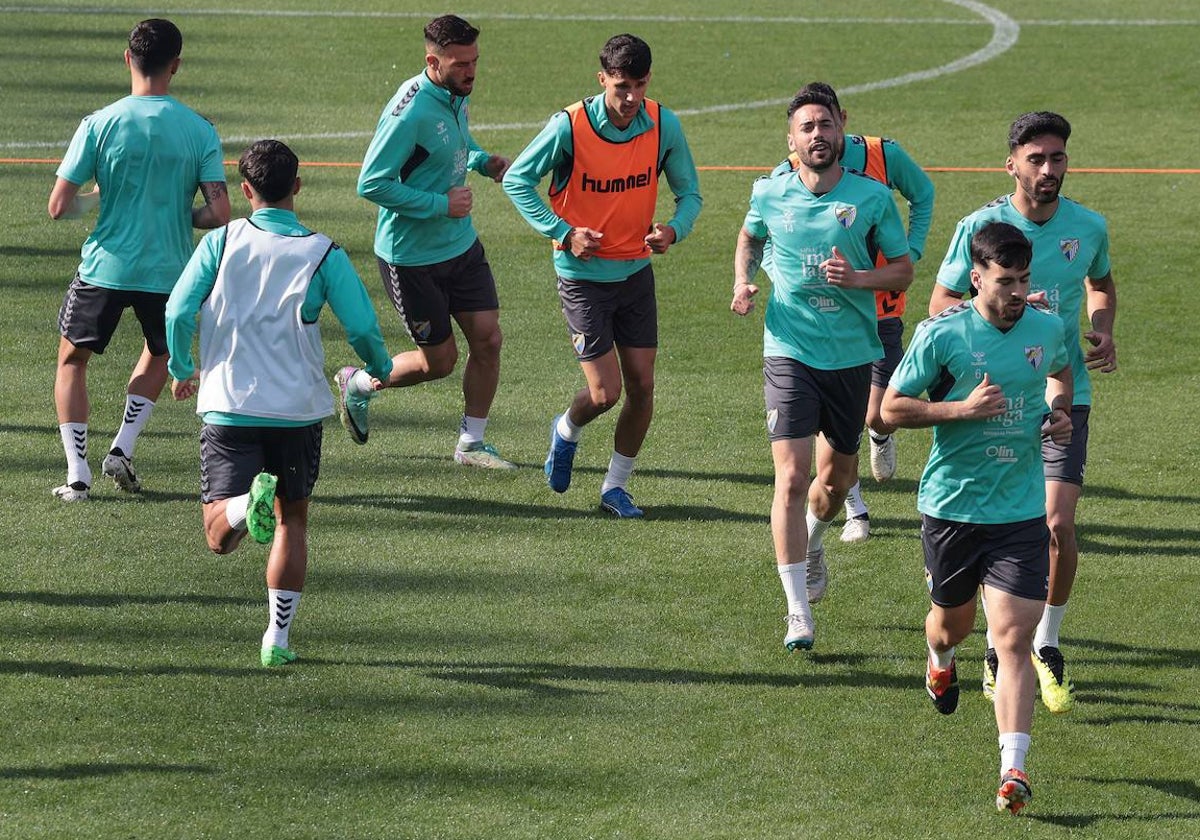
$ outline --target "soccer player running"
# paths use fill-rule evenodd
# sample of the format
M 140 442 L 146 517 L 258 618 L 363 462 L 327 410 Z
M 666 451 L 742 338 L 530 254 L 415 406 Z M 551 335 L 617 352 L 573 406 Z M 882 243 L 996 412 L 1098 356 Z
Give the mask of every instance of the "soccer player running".
M 499 384 L 502 337 L 495 280 L 470 216 L 473 204 L 472 189 L 465 184 L 468 168 L 499 182 L 510 163 L 507 158 L 483 151 L 471 135 L 468 124 L 469 97 L 475 82 L 479 52 L 476 42 L 480 31 L 454 14 L 434 18 L 425 28 L 425 70 L 402 84 L 383 110 L 359 175 L 358 194 L 379 206 L 374 250 L 385 289 L 417 348 L 397 355 L 385 387 L 405 387 L 450 376 L 459 354 L 450 319 L 458 323 L 469 348 L 463 374 L 464 409 L 453 459 L 460 464 L 489 469 L 515 469 L 484 438 L 490 410 Z M 368 401 L 377 394 L 368 372 L 345 366 L 335 375 L 341 422 L 356 443 L 365 444 L 368 437 Z
M 67 462 L 67 480 L 51 492 L 64 501 L 87 500 L 94 476 L 88 463 L 89 401 L 86 378 L 91 356 L 105 352 L 125 309 L 132 308 L 145 338 L 144 347 L 129 380 L 122 423 L 101 466 L 121 491 L 139 492 L 142 484 L 132 468 L 135 446 L 167 381 L 167 349 L 164 330 L 164 304 L 193 249 L 192 228 L 215 228 L 228 222 L 230 213 L 220 142 L 211 123 L 169 95 L 170 84 L 181 64 L 182 34 L 169 20 L 147 19 L 133 27 L 124 57 L 131 79 L 131 94 L 83 119 L 59 167 L 47 208 L 52 219 L 74 219 L 99 206 L 99 216 L 81 251 L 82 259 L 59 312 L 60 339 L 55 384 L 56 413 Z M 197 189 L 203 194 L 204 206 L 192 207 Z M 80 189 L 94 178 L 96 187 L 82 194 Z
M 875 179 L 901 194 L 908 204 L 908 238 L 910 258 L 915 265 L 923 254 L 932 218 L 935 194 L 933 182 L 898 143 L 891 139 L 873 136 L 847 134 L 841 160 L 843 166 Z M 884 349 L 884 357 L 873 363 L 867 417 L 872 477 L 880 483 L 889 480 L 896 471 L 896 444 L 892 434 L 896 429 L 883 422 L 880 411 L 887 384 L 902 355 L 903 317 L 906 307 L 906 291 L 882 291 L 876 291 L 877 330 Z M 866 541 L 870 537 L 869 510 L 862 496 L 861 482 L 857 481 L 847 494 L 845 503 L 846 521 L 841 534 L 841 541 L 851 543 Z M 829 94 L 838 110 L 844 127 L 848 114 L 841 107 L 834 89 L 824 82 L 812 82 L 803 90 L 819 90 Z M 776 173 L 793 170 L 798 164 L 798 155 L 794 152 L 776 168 Z M 876 264 L 886 262 L 880 254 Z
M 260 661 L 266 667 L 282 666 L 297 659 L 288 639 L 306 578 L 309 498 L 319 475 L 322 420 L 335 411 L 326 378 L 318 317 L 326 302 L 346 329 L 348 340 L 374 378 L 385 380 L 392 366 L 370 298 L 345 253 L 327 237 L 303 227 L 294 211 L 294 195 L 299 192 L 298 161 L 291 149 L 275 139 L 253 143 L 240 158 L 241 191 L 250 203 L 253 213 L 203 237 L 168 301 L 166 320 L 173 394 L 178 401 L 197 394 L 197 413 L 201 415 L 201 498 L 205 533 L 209 547 L 219 555 L 235 550 L 247 532 L 259 543 L 272 543 L 266 570 L 269 622 L 261 644 Z M 198 376 L 191 351 L 198 316 L 200 337 Z
M 815 641 L 811 605 L 823 598 L 828 581 L 822 539 L 857 478 L 858 451 L 869 400 L 872 364 L 884 355 L 876 325 L 875 291 L 905 290 L 914 274 L 905 230 L 889 188 L 841 166 L 844 138 L 840 107 L 828 91 L 804 88 L 788 106 L 788 146 L 797 156 L 796 169 L 778 171 L 755 181 L 735 252 L 732 311 L 743 316 L 753 309 L 756 272 L 761 264 L 773 283 L 765 314 L 764 371 L 767 426 L 775 472 L 771 525 L 778 571 L 788 604 L 784 645 L 789 650 L 810 649 Z M 816 436 L 816 481 L 810 481 Z M 770 243 L 770 259 L 763 265 L 764 248 Z M 875 254 L 884 255 L 884 265 L 876 265 Z
M 1058 714 L 1072 709 L 1074 689 L 1061 653 L 1059 634 L 1078 566 L 1075 520 L 1083 483 L 1089 435 L 1091 396 L 1090 369 L 1109 374 L 1118 368 L 1113 332 L 1117 301 L 1110 263 L 1107 224 L 1101 215 L 1059 194 L 1068 168 L 1066 145 L 1072 130 L 1066 118 L 1052 112 L 1032 112 L 1019 117 L 1011 124 L 1006 169 L 1015 181 L 1015 190 L 960 220 L 940 269 L 928 309 L 932 315 L 956 303 L 970 288 L 969 242 L 974 232 L 989 221 L 1003 221 L 1015 225 L 1033 243 L 1032 290 L 1045 296 L 1051 310 L 1060 315 L 1065 326 L 1068 351 L 1074 376 L 1073 433 L 1068 445 L 1044 439 L 1046 514 L 1051 533 L 1049 597 L 1032 646 L 1044 706 Z M 984 690 L 989 696 L 994 691 L 996 659 L 990 637 L 985 657 Z M 1090 346 L 1085 354 L 1081 346 L 1080 321 L 1084 300 L 1091 329 L 1082 336 Z
M 569 488 L 575 454 L 584 426 L 617 404 L 624 386 L 626 397 L 616 423 L 613 451 L 600 493 L 600 508 L 620 518 L 640 518 L 643 514 L 626 488 L 652 418 L 657 341 L 657 308 L 651 254 L 663 254 L 689 234 L 702 207 L 697 170 L 676 114 L 645 95 L 651 78 L 651 49 L 642 39 L 624 33 L 610 38 L 601 50 L 598 80 L 604 94 L 590 97 L 559 111 L 516 159 L 504 179 L 504 188 L 521 214 L 536 231 L 554 240 L 553 264 L 569 336 L 586 381 L 566 410 L 552 420 L 549 451 L 544 467 L 550 487 L 561 494 Z M 674 216 L 666 224 L 654 220 L 660 172 L 664 173 L 676 200 Z M 536 191 L 540 180 L 550 173 L 549 208 Z
M 970 238 L 971 282 L 977 296 L 921 323 L 887 389 L 882 410 L 886 421 L 900 428 L 934 427 L 933 445 L 917 492 L 927 579 L 932 603 L 925 623 L 928 652 L 926 691 L 941 714 L 954 713 L 959 697 L 954 647 L 973 630 L 980 586 L 987 601 L 987 627 L 1000 663 L 993 704 L 999 733 L 1001 783 L 995 799 L 998 809 L 1017 813 L 1033 796 L 1025 768 L 1033 711 L 1036 676 L 1028 653 L 1046 598 L 1050 534 L 1043 511 L 1045 495 L 1041 453 L 1043 435 L 1064 446 L 1072 436 L 1071 408 L 1072 376 L 1063 322 L 1055 315 L 1026 306 L 1034 250 L 1019 228 L 1003 222 L 989 222 L 976 229 Z

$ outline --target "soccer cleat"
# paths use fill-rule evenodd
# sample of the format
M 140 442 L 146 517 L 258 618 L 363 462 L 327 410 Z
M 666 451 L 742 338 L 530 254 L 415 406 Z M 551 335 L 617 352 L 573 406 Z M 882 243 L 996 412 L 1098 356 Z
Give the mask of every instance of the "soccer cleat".
M 825 595 L 828 582 L 828 571 L 825 561 L 825 551 L 823 545 L 815 550 L 809 550 L 806 554 L 807 566 L 806 583 L 809 603 L 814 604 L 820 601 Z
M 89 497 L 89 492 L 90 486 L 81 481 L 71 482 L 52 489 L 52 494 L 60 500 L 70 502 L 87 500 Z
M 277 667 L 289 664 L 297 659 L 298 655 L 289 649 L 273 645 L 262 647 L 260 653 L 260 660 L 263 667 Z
M 873 478 L 878 482 L 885 482 L 894 476 L 896 469 L 896 447 L 894 434 L 888 436 L 881 442 L 877 442 L 873 435 L 867 434 L 870 441 L 870 463 Z
M 948 669 L 935 669 L 931 663 L 927 663 L 927 670 L 925 680 L 926 691 L 938 712 L 944 715 L 952 714 L 957 708 L 960 693 L 956 670 L 956 664 L 953 658 Z
M 257 475 L 253 481 L 250 489 L 246 515 L 246 526 L 249 533 L 258 543 L 264 544 L 272 541 L 276 525 L 274 506 L 277 478 L 271 474 L 263 472 Z
M 1008 811 L 1015 815 L 1032 801 L 1032 791 L 1027 775 L 1022 771 L 1015 769 L 1010 769 L 1002 775 L 1000 785 L 996 795 L 996 806 L 998 811 Z
M 460 464 L 486 469 L 507 470 L 516 470 L 517 465 L 501 457 L 492 445 L 480 442 L 470 444 L 466 447 L 457 447 L 454 454 L 454 460 Z
M 1032 653 L 1032 661 L 1040 684 L 1042 700 L 1047 709 L 1053 713 L 1065 713 L 1071 711 L 1074 701 L 1074 687 L 1065 670 L 1065 664 L 1059 647 L 1045 646 Z
M 867 541 L 870 536 L 870 530 L 869 515 L 863 513 L 863 515 L 847 519 L 841 533 L 841 541 L 847 543 L 858 543 Z
M 614 487 L 602 494 L 600 504 L 601 509 L 614 515 L 619 518 L 643 518 L 643 510 L 635 505 L 630 495 L 624 488 Z
M 555 492 L 562 493 L 568 489 L 570 484 L 574 459 L 578 443 L 563 439 L 557 432 L 557 427 L 560 417 L 555 417 L 552 423 L 550 448 L 544 466 L 544 470 L 549 485 Z
M 103 459 L 102 468 L 103 474 L 112 478 L 116 486 L 123 491 L 131 493 L 138 493 L 141 489 L 140 481 L 132 469 L 132 459 L 126 456 L 120 448 L 114 448 Z
M 811 650 L 814 642 L 814 627 L 811 615 L 807 614 L 790 614 L 785 617 L 787 628 L 784 640 L 784 646 L 788 651 L 803 650 Z
M 338 406 L 339 420 L 355 443 L 361 445 L 366 443 L 368 438 L 368 414 L 369 398 L 354 395 L 349 392 L 350 380 L 358 370 L 352 366 L 345 366 L 336 373 L 333 381 L 339 393 Z
M 996 677 L 998 670 L 998 656 L 995 649 L 990 647 L 985 650 L 983 677 L 982 678 L 982 688 L 985 698 L 994 702 L 996 686 Z

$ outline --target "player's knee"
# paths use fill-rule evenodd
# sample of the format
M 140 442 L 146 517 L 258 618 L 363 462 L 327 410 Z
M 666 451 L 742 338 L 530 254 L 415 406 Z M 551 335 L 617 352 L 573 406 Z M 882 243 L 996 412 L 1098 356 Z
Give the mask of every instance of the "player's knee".
M 447 377 L 453 372 L 458 360 L 458 354 L 457 347 L 450 341 L 431 350 L 424 351 L 422 355 L 424 362 L 424 373 L 428 379 L 438 379 Z
M 598 386 L 589 388 L 589 397 L 594 408 L 605 413 L 617 404 L 621 395 L 621 384 L 615 383 L 611 386 L 602 383 Z
M 503 342 L 502 332 L 498 326 L 485 336 L 477 338 L 470 343 L 470 353 L 481 361 L 498 364 Z

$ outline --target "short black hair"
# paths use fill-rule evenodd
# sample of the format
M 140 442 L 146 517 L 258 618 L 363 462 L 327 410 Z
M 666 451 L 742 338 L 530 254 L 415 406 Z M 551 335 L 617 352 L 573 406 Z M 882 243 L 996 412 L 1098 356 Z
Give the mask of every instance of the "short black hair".
M 439 51 L 448 46 L 455 45 L 469 46 L 475 43 L 481 31 L 474 27 L 465 20 L 455 15 L 448 14 L 434 18 L 424 27 L 424 37 L 427 45 Z
M 1040 111 L 1022 114 L 1010 126 L 1008 141 L 1010 151 L 1029 142 L 1038 136 L 1049 135 L 1058 137 L 1066 144 L 1071 134 L 1071 125 L 1064 117 L 1054 112 Z
M 979 267 L 985 267 L 991 262 L 1006 268 L 1022 270 L 1029 267 L 1032 261 L 1033 251 L 1032 244 L 1020 230 L 1009 223 L 994 221 L 984 225 L 971 237 L 970 252 L 973 264 Z
M 131 30 L 128 47 L 131 55 L 131 60 L 136 69 L 145 76 L 156 76 L 167 68 L 171 62 L 181 55 L 183 41 L 181 32 L 175 24 L 166 19 L 148 19 L 140 22 Z
M 292 194 L 300 162 L 294 152 L 284 143 L 275 139 L 264 139 L 253 142 L 241 155 L 238 165 L 239 174 L 265 202 L 275 203 Z
M 841 109 L 836 94 L 828 84 L 816 82 L 802 87 L 793 98 L 788 106 L 787 115 L 790 121 L 795 112 L 807 105 L 816 105 L 826 107 L 839 122 L 841 118 Z
M 803 86 L 796 94 L 797 97 L 813 94 L 821 94 L 830 98 L 839 117 L 842 109 L 836 93 L 833 87 L 826 82 L 818 81 L 814 81 Z M 789 111 L 789 118 L 793 112 Z
M 599 61 L 604 72 L 610 75 L 619 75 L 629 79 L 642 79 L 651 72 L 652 57 L 650 48 L 646 42 L 632 34 L 621 34 L 612 37 L 604 45 L 599 55 Z

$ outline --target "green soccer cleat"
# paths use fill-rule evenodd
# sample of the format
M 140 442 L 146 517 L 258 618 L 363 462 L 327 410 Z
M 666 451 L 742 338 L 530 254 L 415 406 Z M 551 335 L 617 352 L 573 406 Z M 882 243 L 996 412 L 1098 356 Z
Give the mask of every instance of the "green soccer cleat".
M 1061 652 L 1058 647 L 1046 646 L 1032 653 L 1032 661 L 1040 684 L 1042 701 L 1048 710 L 1057 714 L 1072 711 L 1074 700 L 1074 687 L 1065 670 L 1065 665 Z
M 289 649 L 273 645 L 262 647 L 259 655 L 262 666 L 267 668 L 280 667 L 291 663 L 297 660 L 298 655 Z
M 256 476 L 250 489 L 246 515 L 246 526 L 249 533 L 258 543 L 265 544 L 272 541 L 276 525 L 274 506 L 277 482 L 277 478 L 269 473 L 263 472 Z

